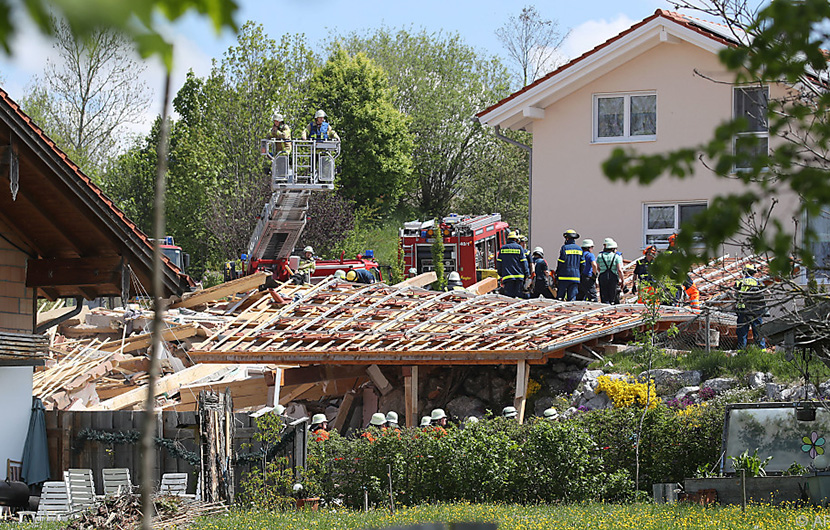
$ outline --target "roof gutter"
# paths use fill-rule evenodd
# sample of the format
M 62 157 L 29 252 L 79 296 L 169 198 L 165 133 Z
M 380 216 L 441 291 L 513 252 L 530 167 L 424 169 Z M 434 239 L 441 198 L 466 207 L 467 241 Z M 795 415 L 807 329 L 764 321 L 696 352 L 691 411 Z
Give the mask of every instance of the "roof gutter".
M 532 157 L 533 151 L 532 147 L 517 141 L 502 134 L 501 131 L 500 125 L 496 125 L 494 129 L 495 133 L 495 136 L 501 140 L 525 150 L 529 156 L 529 174 L 528 178 L 529 182 L 528 201 L 528 239 L 530 240 L 532 233 L 532 170 L 533 166 Z M 474 119 L 478 122 L 478 116 Z M 527 245 L 530 246 L 530 241 Z

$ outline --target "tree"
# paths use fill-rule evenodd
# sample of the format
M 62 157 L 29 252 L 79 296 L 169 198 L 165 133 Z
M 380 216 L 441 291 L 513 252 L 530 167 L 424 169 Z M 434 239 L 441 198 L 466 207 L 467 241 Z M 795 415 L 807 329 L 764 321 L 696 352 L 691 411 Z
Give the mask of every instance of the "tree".
M 508 55 L 516 64 L 516 72 L 515 76 L 521 87 L 528 85 L 555 67 L 559 49 L 564 41 L 570 35 L 570 29 L 563 34 L 559 30 L 558 21 L 543 19 L 534 6 L 525 6 L 519 15 L 510 17 L 506 23 L 495 31 L 496 37 L 507 51 Z
M 824 49 L 828 44 L 827 33 L 823 30 L 830 19 L 830 4 L 823 0 L 778 0 L 755 12 L 745 1 L 713 0 L 695 3 L 681 2 L 678 7 L 693 8 L 722 17 L 739 43 L 721 51 L 721 60 L 735 75 L 734 83 L 754 86 L 788 86 L 785 97 L 769 99 L 766 115 L 770 136 L 782 140 L 769 153 L 748 142 L 735 151 L 732 140 L 740 133 L 749 130 L 750 124 L 742 117 L 717 128 L 711 141 L 670 153 L 646 156 L 619 149 L 603 165 L 606 174 L 613 180 L 633 180 L 647 184 L 667 174 L 679 179 L 692 176 L 700 159 L 708 170 L 723 178 L 738 178 L 747 185 L 741 192 L 715 198 L 705 212 L 697 216 L 681 230 L 676 245 L 687 252 L 672 253 L 669 265 L 682 273 L 696 259 L 709 259 L 718 255 L 720 243 L 731 238 L 739 239 L 750 252 L 770 257 L 773 272 L 789 275 L 793 258 L 809 266 L 815 266 L 813 247 L 817 235 L 808 229 L 800 240 L 798 226 L 791 228 L 757 208 L 759 204 L 772 201 L 783 191 L 793 192 L 802 199 L 792 214 L 795 220 L 817 218 L 830 207 L 830 165 L 828 161 L 830 98 L 826 89 L 828 69 Z M 744 171 L 733 172 L 736 163 L 745 162 L 748 150 L 752 152 L 753 162 Z M 694 243 L 705 245 L 703 251 L 691 252 Z M 695 233 L 703 235 L 695 241 Z
M 362 52 L 351 56 L 342 47 L 336 47 L 325 64 L 315 72 L 309 87 L 309 109 L 324 109 L 329 116 L 334 129 L 342 138 L 342 150 L 337 188 L 344 197 L 362 206 L 377 206 L 387 212 L 393 207 L 406 189 L 412 170 L 412 140 L 407 130 L 407 118 L 393 105 L 393 96 L 386 73 Z M 305 123 L 311 123 L 310 114 Z
M 485 213 L 498 212 L 511 227 L 526 233 L 528 229 L 528 154 L 515 146 L 507 144 L 488 131 L 481 139 L 481 155 L 476 158 L 472 173 L 476 177 L 465 179 L 462 184 L 457 206 L 459 212 Z M 523 143 L 530 144 L 530 134 L 522 132 L 502 131 Z
M 334 259 L 337 245 L 344 241 L 355 226 L 355 213 L 354 204 L 336 193 L 320 193 L 312 195 L 309 201 L 309 208 L 307 212 L 307 223 L 301 236 L 305 244 L 313 246 L 317 255 Z
M 55 49 L 60 59 L 56 63 L 48 59 L 41 86 L 36 85 L 23 104 L 52 139 L 87 173 L 98 177 L 107 159 L 113 156 L 121 138 L 125 137 L 128 125 L 140 122 L 149 105 L 152 93 L 140 78 L 147 65 L 134 59 L 133 43 L 115 30 L 96 30 L 80 41 L 75 37 L 66 21 L 55 21 Z
M 485 176 L 476 172 L 482 166 L 477 162 L 491 150 L 507 147 L 482 140 L 487 134 L 472 121 L 472 115 L 508 95 L 508 74 L 498 59 L 481 57 L 457 35 L 430 34 L 425 31 L 413 34 L 403 29 L 395 33 L 383 27 L 367 37 L 351 34 L 343 45 L 353 53 L 364 52 L 386 71 L 394 91 L 396 108 L 410 118 L 409 131 L 414 140 L 413 172 L 417 185 L 410 190 L 407 198 L 422 214 L 441 217 L 450 212 L 462 191 L 464 182 Z M 527 169 L 514 177 L 527 180 Z

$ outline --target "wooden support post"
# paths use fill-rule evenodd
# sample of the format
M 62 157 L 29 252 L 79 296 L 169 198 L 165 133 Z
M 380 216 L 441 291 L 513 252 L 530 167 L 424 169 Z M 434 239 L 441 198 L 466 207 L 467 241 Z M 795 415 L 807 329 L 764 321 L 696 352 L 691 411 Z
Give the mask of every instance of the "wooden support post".
M 409 368 L 410 375 L 405 378 L 406 427 L 415 427 L 419 425 L 418 411 L 418 375 L 419 371 L 418 366 L 413 366 Z
M 232 505 L 234 494 L 234 488 L 233 481 L 234 473 L 232 461 L 235 426 L 233 419 L 233 405 L 230 392 L 220 393 L 212 391 L 201 391 L 199 397 L 200 446 L 201 452 L 202 486 L 202 499 L 207 502 L 225 502 Z
M 523 424 L 527 397 L 527 390 L 529 379 L 529 373 L 530 369 L 526 361 L 522 360 L 517 363 L 517 368 L 516 391 L 514 402 L 514 406 L 518 412 L 518 422 Z
M 341 435 L 345 434 L 343 430 L 346 421 L 354 402 L 355 396 L 355 392 L 348 392 L 344 397 L 339 407 L 333 423 L 333 428 L 338 431 Z

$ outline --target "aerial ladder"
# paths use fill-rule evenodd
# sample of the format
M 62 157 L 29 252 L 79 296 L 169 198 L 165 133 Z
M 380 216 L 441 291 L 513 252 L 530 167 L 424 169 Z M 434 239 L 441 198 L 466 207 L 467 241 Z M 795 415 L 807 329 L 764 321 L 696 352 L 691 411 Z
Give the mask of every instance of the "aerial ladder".
M 270 161 L 271 196 L 263 208 L 248 246 L 249 272 L 264 269 L 273 270 L 275 279 L 284 281 L 289 275 L 289 260 L 306 224 L 306 215 L 311 195 L 316 192 L 328 192 L 334 190 L 335 160 L 340 156 L 340 142 L 331 140 L 294 140 L 262 139 L 260 146 L 260 153 Z M 276 151 L 278 145 L 291 144 L 290 153 Z

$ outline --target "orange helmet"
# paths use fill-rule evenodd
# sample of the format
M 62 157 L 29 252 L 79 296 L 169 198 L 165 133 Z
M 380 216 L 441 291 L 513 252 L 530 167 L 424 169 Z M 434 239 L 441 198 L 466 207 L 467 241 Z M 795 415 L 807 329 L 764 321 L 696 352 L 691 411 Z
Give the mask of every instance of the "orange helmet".
M 655 246 L 653 245 L 648 245 L 644 250 L 642 254 L 647 255 L 651 253 L 656 254 L 657 250 Z
M 672 233 L 668 238 L 668 243 L 670 247 L 674 247 L 676 242 L 677 234 L 678 233 Z

